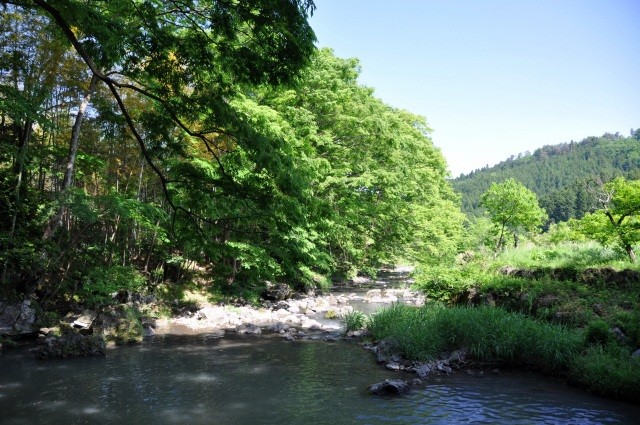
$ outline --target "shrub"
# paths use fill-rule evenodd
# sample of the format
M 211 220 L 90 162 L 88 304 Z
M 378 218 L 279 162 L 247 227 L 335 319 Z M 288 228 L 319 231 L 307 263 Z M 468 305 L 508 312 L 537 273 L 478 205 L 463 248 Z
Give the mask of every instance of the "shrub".
M 602 395 L 620 398 L 634 402 L 640 402 L 640 358 L 630 356 L 627 350 L 611 345 L 603 346 L 599 345 L 590 347 L 585 354 L 575 358 L 571 367 L 571 375 L 573 382 L 590 391 Z
M 605 344 L 611 340 L 612 336 L 608 323 L 601 319 L 597 319 L 592 321 L 587 325 L 585 337 L 587 342 L 591 344 L 598 344 L 602 345 Z
M 137 271 L 131 267 L 123 266 L 99 266 L 88 270 L 82 279 L 82 284 L 76 294 L 80 301 L 90 305 L 101 305 L 115 303 L 112 295 L 120 290 L 139 291 L 145 283 L 145 278 Z
M 343 322 L 347 331 L 353 331 L 366 328 L 370 319 L 363 313 L 359 311 L 355 310 L 346 314 L 343 318 Z

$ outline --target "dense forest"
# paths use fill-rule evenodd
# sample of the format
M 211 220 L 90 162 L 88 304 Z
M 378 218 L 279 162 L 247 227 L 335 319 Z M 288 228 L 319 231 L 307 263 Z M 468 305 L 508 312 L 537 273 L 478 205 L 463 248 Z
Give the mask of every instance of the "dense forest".
M 336 58 L 331 50 L 316 50 L 314 33 L 306 20 L 315 7 L 311 1 L 250 2 L 204 1 L 133 2 L 35 1 L 0 1 L 0 263 L 3 295 L 36 294 L 41 301 L 102 303 L 118 290 L 152 291 L 166 285 L 177 285 L 196 269 L 221 293 L 258 294 L 268 281 L 285 281 L 300 289 L 326 284 L 332 276 L 349 276 L 403 258 L 427 262 L 454 255 L 463 221 L 458 198 L 448 183 L 445 160 L 429 138 L 430 130 L 423 118 L 386 105 L 358 82 L 358 60 Z
M 541 147 L 533 152 L 514 156 L 492 167 L 488 167 L 460 176 L 452 181 L 455 190 L 462 195 L 462 210 L 469 215 L 476 217 L 482 215 L 481 196 L 493 183 L 513 178 L 522 183 L 538 196 L 540 204 L 548 213 L 550 222 L 555 223 L 566 221 L 571 218 L 582 218 L 585 214 L 599 207 L 594 191 L 597 187 L 618 177 L 623 177 L 633 180 L 640 178 L 640 129 L 631 131 L 630 137 L 607 133 L 600 137 L 589 137 L 581 141 Z

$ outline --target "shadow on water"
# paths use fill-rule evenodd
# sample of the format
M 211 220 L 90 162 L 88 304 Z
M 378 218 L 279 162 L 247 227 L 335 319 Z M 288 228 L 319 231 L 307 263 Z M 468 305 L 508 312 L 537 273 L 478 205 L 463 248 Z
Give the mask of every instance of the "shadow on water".
M 594 397 L 572 388 L 532 375 L 514 372 L 480 378 L 459 374 L 448 377 L 435 377 L 403 398 L 378 398 L 366 394 L 367 385 L 399 375 L 378 367 L 370 354 L 355 344 L 344 342 L 305 341 L 285 342 L 278 338 L 242 336 L 220 338 L 209 336 L 166 336 L 147 341 L 140 346 L 124 347 L 110 351 L 106 357 L 43 362 L 37 361 L 25 350 L 10 351 L 0 355 L 0 422 L 4 424 L 141 423 L 168 424 L 418 424 L 474 423 L 523 424 L 600 424 L 605 423 L 636 424 L 640 415 L 640 407 Z

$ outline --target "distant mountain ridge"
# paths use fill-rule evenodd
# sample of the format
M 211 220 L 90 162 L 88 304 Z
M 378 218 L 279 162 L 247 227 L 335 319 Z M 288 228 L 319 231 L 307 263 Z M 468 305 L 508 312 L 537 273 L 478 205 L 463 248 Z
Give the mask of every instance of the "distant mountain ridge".
M 501 182 L 508 178 L 514 178 L 536 193 L 542 207 L 546 209 L 551 222 L 565 221 L 571 218 L 580 218 L 587 212 L 597 207 L 595 197 L 589 189 L 600 182 L 607 182 L 618 176 L 623 176 L 629 179 L 640 179 L 640 129 L 636 129 L 627 137 L 616 134 L 606 133 L 600 137 L 589 137 L 579 142 L 574 142 L 543 146 L 532 153 L 519 154 L 491 167 L 485 167 L 452 180 L 453 188 L 462 196 L 462 209 L 469 216 L 480 216 L 483 211 L 479 204 L 481 196 L 493 182 Z

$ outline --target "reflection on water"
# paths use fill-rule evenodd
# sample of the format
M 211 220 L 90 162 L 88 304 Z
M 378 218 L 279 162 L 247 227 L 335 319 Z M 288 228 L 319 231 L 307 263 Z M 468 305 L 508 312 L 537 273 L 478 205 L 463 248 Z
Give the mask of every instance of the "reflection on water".
M 486 424 L 637 424 L 640 417 L 640 407 L 602 399 L 542 378 L 522 373 L 506 373 L 500 376 L 470 377 L 462 374 L 432 378 L 424 386 L 401 398 L 376 398 L 365 393 L 369 384 L 398 375 L 380 368 L 369 353 L 352 343 L 312 341 L 286 342 L 276 338 L 246 336 L 221 339 L 191 336 L 157 338 L 140 346 L 126 347 L 110 351 L 107 357 L 42 362 L 34 360 L 27 351 L 8 351 L 0 356 L 0 424 L 136 423 L 175 424 L 449 424 L 465 423 Z

